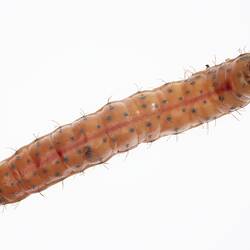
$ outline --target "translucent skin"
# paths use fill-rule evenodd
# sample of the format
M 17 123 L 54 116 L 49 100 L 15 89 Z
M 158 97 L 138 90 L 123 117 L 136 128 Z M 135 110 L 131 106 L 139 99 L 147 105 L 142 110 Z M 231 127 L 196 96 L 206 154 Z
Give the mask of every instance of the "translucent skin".
M 33 193 L 39 192 L 73 174 L 80 172 L 89 167 L 106 161 L 115 154 L 129 150 L 144 142 L 150 142 L 167 135 L 176 134 L 226 114 L 247 105 L 250 99 L 250 53 L 240 55 L 236 58 L 196 73 L 186 80 L 167 83 L 153 90 L 139 92 L 123 100 L 109 103 L 96 112 L 81 118 L 70 124 L 65 125 L 21 148 L 13 155 L 0 163 L 0 204 L 16 203 Z

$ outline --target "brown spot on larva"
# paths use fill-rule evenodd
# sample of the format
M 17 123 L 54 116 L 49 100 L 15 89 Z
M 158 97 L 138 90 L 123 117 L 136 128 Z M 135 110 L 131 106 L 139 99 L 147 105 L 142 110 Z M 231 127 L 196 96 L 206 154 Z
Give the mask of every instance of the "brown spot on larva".
M 203 100 L 203 104 L 206 104 L 207 102 L 207 100 Z
M 109 110 L 113 110 L 114 108 L 110 103 L 109 106 Z
M 196 109 L 194 108 L 192 108 L 191 111 L 192 113 L 196 113 Z
M 16 166 L 13 162 L 11 165 L 11 169 L 13 170 L 16 169 Z
M 124 112 L 123 114 L 126 118 L 128 116 L 128 112 Z
M 172 93 L 173 91 L 172 87 L 171 89 L 170 87 L 167 91 L 169 92 L 167 93 Z
M 56 160 L 56 164 L 60 164 L 60 161 L 58 160 Z
M 126 144 L 126 148 L 130 147 L 129 146 L 129 144 Z
M 239 93 L 236 93 L 237 97 L 241 98 L 243 96 Z
M 141 107 L 145 109 L 147 106 L 146 104 L 142 104 Z
M 112 120 L 112 116 L 110 115 L 109 114 L 106 118 L 107 121 L 111 121 Z
M 204 93 L 203 92 L 203 90 L 200 90 L 200 94 Z
M 69 159 L 66 155 L 65 157 L 64 155 L 63 160 L 65 163 L 69 162 Z
M 43 174 L 47 174 L 48 172 L 48 170 L 47 169 L 43 169 L 42 172 Z
M 218 97 L 219 101 L 223 102 L 225 98 L 223 98 L 225 97 L 221 95 Z
M 152 123 L 151 122 L 147 122 L 146 125 L 146 127 L 151 127 L 152 125 Z
M 93 152 L 91 147 L 90 146 L 86 146 L 84 152 L 85 150 L 85 155 L 87 159 L 91 159 L 93 156 Z
M 195 81 L 193 79 L 190 83 L 190 85 L 195 85 Z
M 186 109 L 184 108 L 182 108 L 182 112 L 186 112 Z
M 82 154 L 83 152 L 83 150 L 79 149 L 75 152 L 77 152 L 77 154 Z
M 100 129 L 102 127 L 100 126 L 102 125 L 98 124 L 96 125 L 97 129 Z
M 135 130 L 134 128 L 129 128 L 129 132 L 133 133 Z
M 181 101 L 183 100 L 183 97 L 180 97 L 178 98 L 180 102 Z
M 169 123 L 172 119 L 172 118 L 169 114 L 166 118 L 166 119 Z
M 72 135 L 70 138 L 71 141 L 74 141 L 75 139 Z
M 29 164 L 31 163 L 31 160 L 29 159 L 28 158 L 26 162 Z
M 186 90 L 185 93 L 186 94 L 190 94 L 190 90 Z
M 103 143 L 105 143 L 107 142 L 107 138 L 103 138 L 102 142 L 103 140 Z
M 166 104 L 167 102 L 167 100 L 165 99 L 161 101 L 163 102 L 161 103 Z
M 5 176 L 9 176 L 9 172 L 5 172 L 4 175 Z
M 160 119 L 161 116 L 159 115 L 157 115 L 157 119 Z
M 57 177 L 61 176 L 61 174 L 58 170 L 55 174 L 55 177 Z

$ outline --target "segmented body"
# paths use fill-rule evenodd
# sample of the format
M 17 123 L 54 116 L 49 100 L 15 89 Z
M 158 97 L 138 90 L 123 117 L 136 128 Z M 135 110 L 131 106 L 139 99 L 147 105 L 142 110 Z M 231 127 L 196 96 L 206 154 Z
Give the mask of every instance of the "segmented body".
M 242 54 L 236 58 L 196 73 L 186 80 L 167 83 L 152 90 L 139 92 L 125 99 L 107 104 L 95 113 L 85 116 L 50 133 L 19 149 L 14 155 L 0 163 L 0 203 L 5 204 L 20 201 L 32 193 L 39 192 L 73 174 L 80 172 L 89 167 L 107 161 L 110 157 L 119 152 L 124 152 L 133 148 L 143 142 L 150 142 L 167 135 L 175 134 L 209 121 L 242 107 L 248 104 L 250 95 L 250 54 Z

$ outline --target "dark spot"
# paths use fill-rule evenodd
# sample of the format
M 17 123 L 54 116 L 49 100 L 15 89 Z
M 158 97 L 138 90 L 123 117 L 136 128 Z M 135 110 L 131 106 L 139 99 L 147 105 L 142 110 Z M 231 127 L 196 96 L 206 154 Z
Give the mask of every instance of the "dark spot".
M 207 102 L 207 100 L 203 100 L 203 103 L 206 104 Z
M 97 129 L 99 129 L 101 128 L 101 125 L 97 124 L 96 128 L 97 126 Z
M 236 93 L 237 97 L 241 98 L 243 96 L 239 93 Z
M 186 112 L 186 109 L 184 108 L 182 108 L 182 112 Z
M 75 139 L 72 135 L 70 138 L 71 141 L 74 141 Z
M 4 175 L 5 176 L 9 176 L 9 172 L 5 172 Z
M 170 115 L 166 117 L 166 119 L 169 123 L 172 119 L 172 118 Z
M 179 101 L 182 101 L 183 99 L 183 97 L 179 97 Z
M 196 113 L 196 109 L 194 108 L 192 108 L 191 111 L 192 113 Z
M 16 157 L 16 160 L 21 160 L 21 158 L 18 154 Z
M 58 170 L 55 174 L 55 177 L 57 177 L 61 176 L 61 174 Z
M 113 110 L 114 108 L 110 103 L 109 108 L 109 110 Z
M 146 127 L 151 127 L 152 125 L 152 123 L 151 122 L 147 122 L 146 125 Z
M 32 189 L 35 189 L 36 187 L 36 185 L 32 184 Z
M 146 108 L 148 106 L 146 104 L 142 104 L 141 106 L 142 108 Z
M 47 169 L 43 169 L 42 172 L 43 174 L 47 174 L 48 172 L 48 170 Z
M 160 119 L 161 116 L 159 115 L 157 115 L 157 119 Z
M 195 85 L 195 81 L 193 79 L 190 83 L 191 85 Z
M 200 90 L 200 94 L 204 93 L 203 92 L 203 90 Z
M 186 90 L 185 93 L 186 94 L 190 94 L 190 90 Z
M 11 184 L 12 188 L 14 185 L 13 181 Z
M 167 102 L 167 100 L 165 99 L 161 101 L 163 102 L 161 103 L 166 104 Z
M 112 116 L 110 115 L 109 114 L 106 118 L 107 121 L 111 121 L 112 120 Z
M 129 113 L 125 112 L 122 114 L 126 117 L 129 115 L 127 114 Z
M 2 193 L 2 189 L 0 189 L 0 193 Z
M 214 86 L 212 87 L 217 87 L 218 85 L 219 84 L 215 81 L 213 81 L 212 85 Z
M 103 138 L 102 142 L 103 140 L 103 143 L 105 143 L 107 142 L 107 138 Z
M 11 165 L 11 169 L 13 170 L 16 169 L 16 166 L 13 162 Z
M 220 95 L 219 98 L 218 96 L 219 101 L 223 102 L 225 98 L 223 98 L 225 97 Z
M 76 163 L 75 168 L 80 168 L 81 166 L 81 164 L 77 164 Z
M 242 75 L 239 71 L 237 74 L 238 79 L 239 77 L 240 79 Z
M 83 152 L 83 150 L 79 149 L 77 151 L 78 154 L 82 154 Z
M 126 148 L 130 147 L 129 146 L 129 144 L 126 144 Z
M 38 152 L 36 152 L 35 155 L 37 157 L 39 157 L 40 153 Z
M 171 89 L 170 87 L 168 90 L 168 93 L 172 93 L 173 91 L 172 87 Z
M 135 130 L 134 128 L 129 128 L 129 132 L 133 133 Z
M 60 161 L 58 160 L 56 160 L 56 164 L 60 164 Z
M 65 157 L 64 155 L 63 160 L 65 163 L 69 162 L 69 159 L 66 155 Z
M 85 155 L 87 159 L 91 159 L 93 156 L 93 152 L 91 147 L 90 146 L 86 146 L 84 152 L 85 150 Z

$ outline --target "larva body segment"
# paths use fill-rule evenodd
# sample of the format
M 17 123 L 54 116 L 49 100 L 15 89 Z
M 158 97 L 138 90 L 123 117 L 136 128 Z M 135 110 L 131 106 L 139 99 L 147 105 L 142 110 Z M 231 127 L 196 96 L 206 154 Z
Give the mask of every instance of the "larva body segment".
M 219 117 L 248 104 L 250 96 L 250 53 L 240 55 L 236 58 L 196 73 L 186 80 L 167 83 L 153 90 L 139 92 L 123 100 L 109 103 L 96 112 L 83 117 L 71 123 L 61 127 L 49 134 L 37 139 L 32 143 L 21 148 L 13 155 L 0 163 L 0 204 L 14 203 L 21 200 L 33 193 L 41 191 L 51 185 L 58 182 L 71 175 L 84 170 L 88 167 L 105 162 L 116 153 L 124 152 L 133 148 L 143 142 L 150 142 L 167 135 L 179 133 L 188 129 Z

